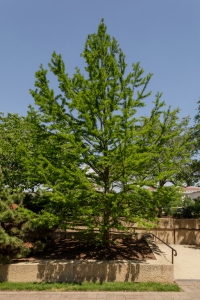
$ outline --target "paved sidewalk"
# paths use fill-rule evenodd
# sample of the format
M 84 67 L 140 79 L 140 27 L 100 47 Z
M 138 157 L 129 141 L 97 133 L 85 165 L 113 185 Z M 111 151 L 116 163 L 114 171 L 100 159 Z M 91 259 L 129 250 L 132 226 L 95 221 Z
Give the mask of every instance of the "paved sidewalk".
M 192 245 L 175 245 L 171 244 L 172 247 L 176 250 L 178 255 L 174 258 L 174 278 L 177 279 L 200 279 L 200 246 Z M 165 257 L 170 263 L 171 261 L 171 249 L 166 246 L 167 245 L 161 244 L 157 244 Z
M 163 299 L 168 300 L 182 300 L 186 299 L 191 300 L 200 300 L 200 281 L 191 281 L 183 280 L 181 281 L 177 281 L 182 290 L 181 292 L 55 292 L 0 292 L 0 300 L 41 300 L 45 299 L 54 300 L 90 300 L 94 299 L 103 300 L 132 300 L 130 299 L 139 300 L 150 300 L 152 299 L 159 300 Z

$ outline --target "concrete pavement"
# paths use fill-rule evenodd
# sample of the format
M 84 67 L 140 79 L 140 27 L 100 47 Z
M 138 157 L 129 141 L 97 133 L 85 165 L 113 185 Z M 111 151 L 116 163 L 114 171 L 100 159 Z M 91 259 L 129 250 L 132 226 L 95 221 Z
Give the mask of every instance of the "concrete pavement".
M 180 286 L 182 290 L 181 292 L 55 292 L 0 292 L 0 300 L 41 300 L 45 299 L 54 300 L 92 300 L 96 299 L 101 300 L 133 300 L 131 299 L 138 300 L 149 300 L 153 299 L 158 300 L 182 300 L 186 299 L 191 300 L 200 300 L 200 281 L 176 281 Z
M 176 250 L 177 250 L 178 255 L 174 258 L 174 278 L 177 279 L 200 279 L 200 246 L 192 245 L 175 245 L 171 244 L 172 247 Z M 166 259 L 167 260 L 171 262 L 171 249 L 166 246 L 167 245 L 161 244 L 157 244 L 162 252 Z

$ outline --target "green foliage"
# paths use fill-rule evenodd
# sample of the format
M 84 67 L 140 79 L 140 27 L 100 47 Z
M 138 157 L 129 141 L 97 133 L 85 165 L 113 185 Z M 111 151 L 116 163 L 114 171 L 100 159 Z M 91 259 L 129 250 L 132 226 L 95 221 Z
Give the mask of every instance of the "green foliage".
M 19 258 L 27 256 L 30 252 L 30 249 L 35 252 L 39 251 L 45 247 L 45 243 L 41 240 L 45 240 L 52 231 L 59 226 L 60 219 L 53 214 L 42 210 L 37 214 L 32 211 L 27 209 L 23 207 L 24 192 L 18 191 L 13 192 L 12 188 L 5 187 L 3 177 L 3 175 L 0 171 L 0 263 L 7 263 L 11 262 L 15 258 Z
M 13 190 L 19 190 L 20 187 L 25 187 L 27 184 L 27 179 L 24 172 L 25 168 L 22 162 L 22 158 L 26 151 L 25 147 L 28 137 L 28 133 L 27 133 L 25 121 L 23 117 L 20 117 L 16 114 L 9 114 L 5 117 L 1 112 L 0 117 L 0 165 L 4 176 L 4 180 L 9 187 Z
M 196 184 L 199 184 L 200 176 L 200 162 L 199 158 L 200 142 L 200 101 L 199 99 L 197 109 L 198 111 L 194 118 L 194 124 L 190 129 L 191 132 L 190 137 L 194 144 L 194 146 L 191 152 L 191 157 L 192 157 L 191 161 L 187 164 L 186 163 L 185 167 L 179 175 L 181 179 L 184 179 L 188 186 Z
M 197 107 L 198 112 L 195 116 L 194 119 L 195 123 L 194 128 L 194 133 L 193 138 L 195 138 L 197 142 L 196 141 L 196 146 L 195 151 L 197 154 L 200 149 L 200 99 L 197 103 L 198 105 L 198 109 Z
M 0 263 L 10 262 L 12 258 L 18 258 L 27 255 L 29 251 L 25 246 L 23 241 L 17 237 L 19 234 L 18 226 L 23 220 L 20 215 L 15 208 L 22 203 L 23 199 L 23 195 L 19 192 L 14 194 L 13 195 L 9 189 L 4 187 L 3 182 L 3 175 L 0 168 Z
M 19 258 L 27 256 L 29 254 L 29 250 L 25 245 L 23 241 L 15 236 L 10 236 L 10 235 L 6 233 L 4 229 L 0 227 L 0 264 L 3 263 L 9 263 L 14 258 Z
M 157 100 L 149 118 L 148 117 L 144 118 L 144 123 L 149 124 L 145 143 L 151 145 L 152 151 L 151 163 L 148 166 L 146 176 L 152 180 L 151 186 L 156 187 L 163 187 L 167 182 L 179 186 L 185 181 L 182 175 L 186 168 L 191 162 L 191 153 L 194 148 L 194 142 L 191 138 L 192 132 L 188 125 L 190 120 L 188 117 L 179 120 L 178 115 L 180 109 L 169 110 L 171 109 L 169 107 L 166 111 L 162 111 L 164 103 Z
M 200 218 L 200 196 L 193 200 L 192 201 L 190 197 L 185 197 L 184 200 L 184 205 L 182 213 L 182 217 L 185 218 Z
M 183 202 L 182 201 L 182 189 L 174 186 L 161 186 L 163 187 L 158 187 L 154 193 L 153 191 L 153 197 L 156 202 L 157 200 L 158 206 L 158 216 L 162 218 L 162 214 L 163 210 L 166 214 L 172 214 L 173 210 L 173 206 L 174 207 L 182 206 Z

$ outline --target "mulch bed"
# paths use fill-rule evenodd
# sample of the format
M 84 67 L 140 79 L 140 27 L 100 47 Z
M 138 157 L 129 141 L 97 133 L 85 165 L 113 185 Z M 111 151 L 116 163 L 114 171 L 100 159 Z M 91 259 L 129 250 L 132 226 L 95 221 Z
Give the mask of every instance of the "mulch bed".
M 131 239 L 119 239 L 115 241 L 115 243 L 111 245 L 109 249 L 79 241 L 71 239 L 56 239 L 48 241 L 45 249 L 35 254 L 31 253 L 28 258 L 22 259 L 27 261 L 31 260 L 46 259 L 81 260 L 85 259 L 104 260 L 122 260 L 126 259 L 131 260 L 139 260 L 156 259 L 150 248 L 147 243 L 144 239 L 135 240 Z

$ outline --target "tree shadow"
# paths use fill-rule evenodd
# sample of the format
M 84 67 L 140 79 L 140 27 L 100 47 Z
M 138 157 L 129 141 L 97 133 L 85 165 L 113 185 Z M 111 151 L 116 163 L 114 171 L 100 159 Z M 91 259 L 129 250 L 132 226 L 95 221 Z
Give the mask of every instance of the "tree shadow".
M 136 281 L 139 275 L 140 271 L 140 264 L 144 262 L 140 261 L 97 261 L 82 260 L 78 261 L 48 261 L 44 262 L 44 261 L 39 262 L 38 268 L 37 281 L 56 282 L 81 282 L 85 281 L 90 282 L 101 282 L 106 281 L 110 282 L 119 281 Z
M 185 245 L 184 248 L 189 248 L 195 250 L 199 250 L 200 252 L 200 246 L 194 245 Z
M 175 230 L 175 238 L 176 244 L 185 245 L 196 245 L 200 243 L 200 231 L 199 229 L 195 229 L 181 228 Z
M 9 280 L 8 279 L 9 264 L 1 265 L 0 263 L 0 282 L 5 281 Z
M 147 233 L 143 235 L 144 237 L 148 242 L 149 247 L 151 248 L 152 252 L 160 256 L 162 255 L 162 252 L 159 247 L 156 243 L 156 242 L 152 236 L 152 235 Z

